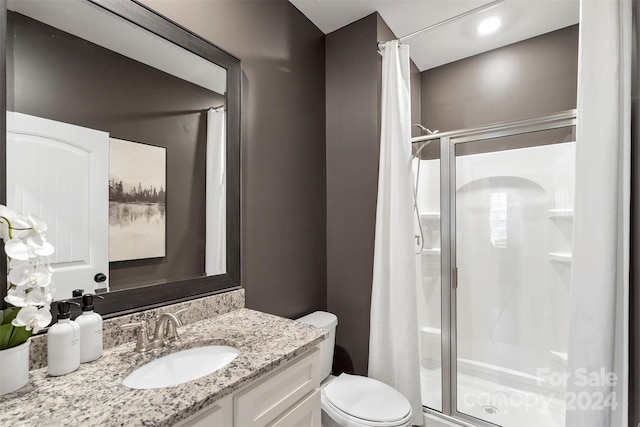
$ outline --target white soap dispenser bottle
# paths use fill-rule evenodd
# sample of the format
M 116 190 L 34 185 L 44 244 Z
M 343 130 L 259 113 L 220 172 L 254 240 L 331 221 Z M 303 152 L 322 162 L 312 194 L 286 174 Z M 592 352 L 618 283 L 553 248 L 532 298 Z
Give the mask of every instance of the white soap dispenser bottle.
M 101 315 L 94 311 L 93 299 L 98 298 L 103 299 L 102 295 L 86 294 L 82 296 L 82 314 L 75 319 L 80 328 L 80 345 L 81 363 L 91 362 L 101 357 L 103 350 L 103 321 Z
M 70 304 L 79 305 L 78 303 L 67 301 L 60 301 L 58 304 L 58 321 L 50 327 L 47 333 L 47 338 L 48 374 L 52 376 L 58 376 L 67 374 L 78 369 L 80 365 L 80 329 L 78 324 L 74 321 L 70 319 Z

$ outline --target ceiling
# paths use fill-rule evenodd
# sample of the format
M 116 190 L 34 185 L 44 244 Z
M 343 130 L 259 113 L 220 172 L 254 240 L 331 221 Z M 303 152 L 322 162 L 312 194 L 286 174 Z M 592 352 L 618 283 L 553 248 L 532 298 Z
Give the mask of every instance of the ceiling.
M 410 46 L 410 56 L 418 68 L 422 71 L 507 45 L 578 23 L 579 17 L 579 0 L 507 0 L 492 7 L 488 10 L 469 15 L 403 42 Z M 485 0 L 289 0 L 296 7 L 321 30 L 327 34 L 377 11 L 398 38 L 492 2 Z M 503 24 L 496 33 L 486 36 L 479 36 L 476 29 L 479 22 L 489 16 L 499 16 Z

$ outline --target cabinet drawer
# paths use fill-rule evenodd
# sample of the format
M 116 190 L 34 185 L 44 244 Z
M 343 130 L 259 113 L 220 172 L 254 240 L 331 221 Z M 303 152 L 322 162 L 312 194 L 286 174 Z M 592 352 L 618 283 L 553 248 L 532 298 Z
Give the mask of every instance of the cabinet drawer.
M 310 353 L 280 369 L 234 397 L 234 417 L 235 425 L 244 427 L 265 426 L 273 421 L 304 397 L 320 386 L 320 352 L 317 348 Z
M 288 412 L 270 426 L 271 427 L 321 427 L 321 405 L 320 390 L 317 390 L 304 399 Z
M 185 420 L 178 422 L 174 427 L 231 427 L 233 423 L 232 417 L 233 413 L 232 408 L 232 396 L 227 396 L 214 404 L 199 411 Z

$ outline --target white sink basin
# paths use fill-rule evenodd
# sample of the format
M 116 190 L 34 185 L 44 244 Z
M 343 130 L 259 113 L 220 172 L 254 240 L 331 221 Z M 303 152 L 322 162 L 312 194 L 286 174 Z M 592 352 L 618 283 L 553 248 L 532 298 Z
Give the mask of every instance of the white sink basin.
M 238 356 L 239 352 L 235 347 L 217 345 L 193 348 L 174 353 L 152 361 L 135 370 L 123 380 L 123 385 L 136 389 L 148 389 L 168 387 L 191 381 L 214 372 L 226 366 Z

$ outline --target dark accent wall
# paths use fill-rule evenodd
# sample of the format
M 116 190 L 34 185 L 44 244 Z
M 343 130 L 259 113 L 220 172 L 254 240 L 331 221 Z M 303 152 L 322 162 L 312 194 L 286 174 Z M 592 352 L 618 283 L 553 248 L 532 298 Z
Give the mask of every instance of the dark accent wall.
M 368 366 L 369 320 L 372 281 L 379 153 L 380 119 L 380 96 L 382 59 L 377 50 L 377 42 L 395 39 L 394 35 L 378 14 L 374 13 L 326 36 L 326 121 L 327 143 L 326 156 L 327 178 L 327 308 L 338 316 L 334 373 L 346 372 L 366 375 Z M 412 85 L 412 93 L 419 93 L 419 78 Z M 412 65 L 412 77 L 419 77 L 418 70 Z M 415 123 L 419 119 L 417 106 L 413 111 Z M 413 103 L 419 106 L 419 99 Z
M 144 0 L 143 3 L 241 59 L 244 76 L 243 87 L 241 154 L 242 253 L 241 258 L 243 286 L 246 290 L 247 307 L 287 317 L 295 317 L 320 309 L 326 309 L 326 262 L 325 121 L 324 34 L 287 1 L 233 0 L 205 1 L 180 1 Z
M 423 125 L 433 130 L 449 131 L 502 121 L 534 117 L 575 108 L 577 93 L 578 25 L 569 27 L 422 72 L 422 104 L 421 109 Z
M 205 108 L 224 103 L 224 96 L 180 79 L 22 15 L 10 12 L 8 16 L 9 27 L 7 76 L 8 82 L 7 105 L 10 110 L 108 132 L 113 137 L 167 148 L 167 170 L 166 257 L 141 260 L 110 263 L 110 287 L 114 290 L 204 276 L 205 184 L 206 121 Z
M 369 319 L 374 240 L 378 162 L 379 78 L 380 57 L 376 50 L 377 34 L 377 15 L 373 14 L 326 36 L 326 123 L 327 141 L 326 156 L 327 178 L 327 306 L 338 318 L 334 372 L 366 373 L 368 362 Z

